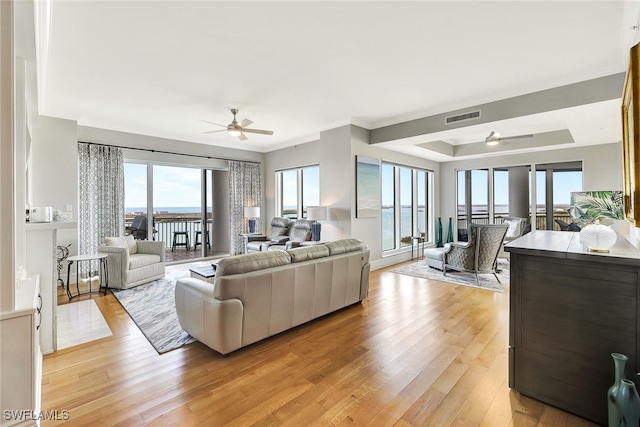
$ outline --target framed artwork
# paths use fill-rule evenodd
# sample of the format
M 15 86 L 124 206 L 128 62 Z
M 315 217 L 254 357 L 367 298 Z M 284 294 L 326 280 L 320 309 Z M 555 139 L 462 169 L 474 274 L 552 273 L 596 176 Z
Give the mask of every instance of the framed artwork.
M 640 87 L 640 43 L 630 49 L 630 59 L 625 82 L 622 101 L 622 115 L 623 133 L 622 137 L 623 151 L 624 202 L 624 216 L 636 227 L 640 226 L 640 163 L 639 159 L 640 153 L 640 99 L 639 95 Z
M 356 156 L 356 218 L 371 218 L 380 216 L 381 203 L 380 188 L 380 164 L 378 159 L 371 158 L 363 156 Z
M 587 192 L 571 192 L 570 206 L 569 213 L 573 221 L 583 221 L 587 223 L 593 223 L 597 220 L 612 219 L 620 220 L 624 219 L 623 206 L 623 191 L 589 191 Z

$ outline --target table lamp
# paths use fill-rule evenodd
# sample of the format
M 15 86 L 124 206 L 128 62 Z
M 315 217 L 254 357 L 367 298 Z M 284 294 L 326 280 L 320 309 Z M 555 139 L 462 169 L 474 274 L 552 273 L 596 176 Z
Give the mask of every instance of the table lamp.
M 307 207 L 307 219 L 315 221 L 312 225 L 312 241 L 320 241 L 321 229 L 321 224 L 317 221 L 326 219 L 327 210 L 326 207 L 320 207 L 317 206 L 313 207 Z
M 256 231 L 256 218 L 260 218 L 260 207 L 245 207 L 244 210 L 245 217 L 249 218 L 248 219 L 248 229 L 249 233 L 255 233 Z

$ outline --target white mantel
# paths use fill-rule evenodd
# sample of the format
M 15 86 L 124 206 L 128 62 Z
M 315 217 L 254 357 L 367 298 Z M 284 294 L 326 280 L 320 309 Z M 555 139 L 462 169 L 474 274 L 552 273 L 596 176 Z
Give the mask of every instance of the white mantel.
M 57 240 L 57 230 L 77 228 L 77 222 L 69 222 L 56 221 L 47 223 L 26 223 L 27 236 L 26 247 L 26 270 L 29 275 L 38 274 L 40 278 L 40 290 L 42 298 L 42 323 L 40 329 L 40 344 L 42 353 L 46 354 L 56 351 L 57 347 L 56 339 L 57 335 L 56 325 L 57 299 L 57 282 L 55 274 L 57 267 L 56 252 Z

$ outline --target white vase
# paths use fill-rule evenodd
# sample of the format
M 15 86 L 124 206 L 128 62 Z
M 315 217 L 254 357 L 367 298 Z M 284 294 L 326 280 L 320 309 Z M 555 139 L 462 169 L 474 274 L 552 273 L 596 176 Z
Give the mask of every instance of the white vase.
M 616 234 L 610 227 L 600 224 L 597 220 L 595 224 L 588 225 L 580 230 L 580 242 L 586 247 L 588 251 L 597 252 L 609 252 L 609 250 L 616 242 L 617 238 Z

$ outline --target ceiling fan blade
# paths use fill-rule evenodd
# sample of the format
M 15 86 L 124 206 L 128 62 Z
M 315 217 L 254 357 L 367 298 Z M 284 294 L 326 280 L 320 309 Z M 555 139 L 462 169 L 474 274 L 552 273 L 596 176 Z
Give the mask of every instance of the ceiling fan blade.
M 240 126 L 244 128 L 250 125 L 255 122 L 245 118 L 241 121 Z
M 202 134 L 208 134 L 220 132 L 225 132 L 226 130 L 227 129 L 223 129 L 219 130 L 216 130 L 212 131 L 202 132 Z
M 239 136 L 238 134 L 238 138 L 241 142 L 242 141 L 249 139 L 244 135 L 245 134 L 241 132 Z
M 270 130 L 252 129 L 243 129 L 243 132 L 250 133 L 263 134 L 268 135 L 272 135 L 273 133 L 274 132 Z
M 211 124 L 223 127 L 225 127 L 226 129 L 227 125 L 224 125 L 217 123 L 205 120 L 199 120 L 205 123 Z
M 528 134 L 524 135 L 518 135 L 505 137 L 501 137 L 500 140 L 509 140 L 514 139 L 529 138 L 533 137 L 533 134 Z

